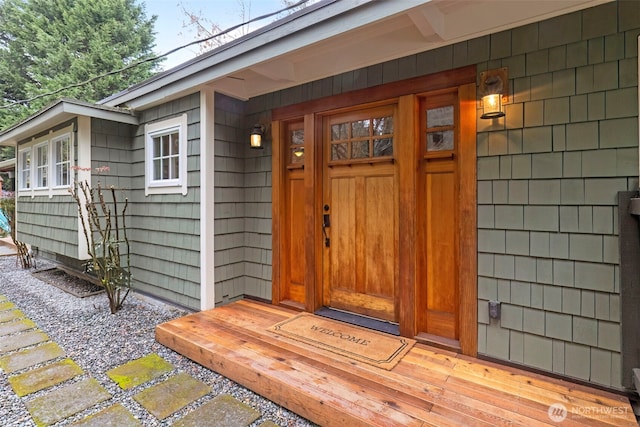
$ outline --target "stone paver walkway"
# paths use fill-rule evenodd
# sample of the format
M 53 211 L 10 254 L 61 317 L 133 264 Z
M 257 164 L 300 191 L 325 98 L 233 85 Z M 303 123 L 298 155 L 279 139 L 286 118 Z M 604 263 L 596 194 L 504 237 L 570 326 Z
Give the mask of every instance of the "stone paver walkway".
M 21 397 L 33 420 L 39 426 L 49 426 L 85 411 L 91 414 L 76 422 L 72 426 L 97 427 L 113 426 L 122 427 L 133 427 L 142 425 L 127 408 L 117 402 L 101 411 L 92 414 L 89 409 L 114 397 L 95 379 L 89 377 L 73 360 L 66 358 L 64 350 L 54 342 L 4 296 L 0 294 L 0 368 L 7 374 L 9 382 L 16 394 Z M 159 420 L 165 419 L 186 406 L 212 393 L 211 387 L 188 374 L 177 371 L 174 366 L 156 354 L 152 353 L 109 370 L 105 374 L 124 391 L 138 387 L 140 391 L 133 395 L 133 399 Z M 259 412 L 230 395 L 218 395 L 172 424 L 179 427 L 237 427 L 248 426 L 260 417 Z M 271 427 L 276 425 L 269 421 L 261 423 L 261 427 Z M 148 385 L 164 376 L 167 378 Z M 35 393 L 40 393 L 35 397 L 30 397 Z

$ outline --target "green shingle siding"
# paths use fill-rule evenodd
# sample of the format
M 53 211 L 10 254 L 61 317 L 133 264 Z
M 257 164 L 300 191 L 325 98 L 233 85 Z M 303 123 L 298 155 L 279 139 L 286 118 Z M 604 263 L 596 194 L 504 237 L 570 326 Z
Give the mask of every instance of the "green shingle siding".
M 255 164 L 255 159 L 247 158 L 247 148 L 244 142 L 248 137 L 249 129 L 252 124 L 246 123 L 244 112 L 247 104 L 221 94 L 215 94 L 215 111 L 214 180 L 215 188 L 214 195 L 215 205 L 214 209 L 215 255 L 215 296 L 217 304 L 233 301 L 245 294 L 256 296 L 260 293 L 248 289 L 249 276 L 247 272 L 248 259 L 247 254 L 249 247 L 245 243 L 247 239 L 247 208 L 248 202 L 247 181 L 256 180 L 253 176 L 247 179 L 253 169 L 248 169 Z M 300 89 L 289 91 L 288 96 L 300 99 L 304 90 Z M 270 103 L 263 98 L 265 104 Z
M 132 253 L 132 271 L 135 289 L 196 309 L 200 307 L 200 239 L 199 235 L 200 201 L 199 145 L 200 97 L 198 93 L 141 112 L 141 125 L 129 131 L 121 144 L 113 144 L 109 146 L 109 159 L 123 161 L 116 165 L 122 183 L 128 182 L 126 193 L 130 203 L 128 223 L 129 236 Z M 145 196 L 144 147 L 144 124 L 177 116 L 187 113 L 187 174 L 188 192 L 186 196 L 179 194 L 162 194 Z M 127 134 L 125 129 L 120 128 L 119 135 Z M 125 180 L 122 175 L 129 176 Z M 96 160 L 94 151 L 94 165 Z
M 637 36 L 640 32 L 640 5 L 636 2 L 614 2 L 594 8 L 519 28 L 500 34 L 500 40 L 511 39 L 511 53 L 493 43 L 490 58 L 502 58 L 501 66 L 513 66 L 524 55 L 526 59 L 525 75 L 518 67 L 509 75 L 514 88 L 506 112 L 517 117 L 504 119 L 505 126 L 483 123 L 478 124 L 478 190 L 479 307 L 486 307 L 486 300 L 497 298 L 499 281 L 508 280 L 511 290 L 511 302 L 503 307 L 503 320 L 500 327 L 511 331 L 510 354 L 491 349 L 496 337 L 505 335 L 488 327 L 479 328 L 479 349 L 481 353 L 609 386 L 620 387 L 620 343 L 618 266 L 617 191 L 636 188 L 638 164 Z M 514 130 L 521 120 L 523 154 L 504 150 L 500 142 L 505 129 Z M 514 279 L 507 278 L 512 272 L 503 262 L 512 258 L 514 262 Z M 506 158 L 510 158 L 511 179 L 503 174 Z M 506 203 L 522 206 L 522 215 L 519 209 L 504 209 Z M 506 178 L 508 193 L 505 202 L 504 185 Z M 479 71 L 489 65 L 479 63 Z M 522 328 L 519 319 L 520 308 L 522 312 Z
M 36 196 L 35 198 L 25 197 L 18 197 L 17 210 L 18 224 L 17 229 L 18 233 L 17 238 L 38 248 L 43 251 L 57 253 L 70 257 L 77 257 L 78 226 L 76 205 L 70 196 L 54 196 L 50 198 L 46 196 Z

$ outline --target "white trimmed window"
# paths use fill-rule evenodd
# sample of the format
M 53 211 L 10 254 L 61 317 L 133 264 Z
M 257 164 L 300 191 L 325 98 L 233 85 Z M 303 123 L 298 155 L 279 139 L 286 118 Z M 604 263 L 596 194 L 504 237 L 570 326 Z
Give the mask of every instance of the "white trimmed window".
M 49 158 L 48 154 L 49 148 L 48 142 L 34 146 L 35 175 L 35 189 L 47 188 L 48 186 Z
M 18 160 L 18 196 L 33 196 L 47 195 L 51 197 L 55 195 L 68 195 L 68 187 L 72 184 L 73 176 L 73 163 L 74 156 L 72 127 L 70 126 L 54 132 L 20 145 Z
M 31 152 L 32 152 L 31 148 L 27 148 L 19 151 L 18 166 L 19 173 L 18 186 L 19 190 L 27 190 L 31 188 Z
M 165 194 L 176 193 L 187 194 L 187 115 L 183 115 L 156 123 L 146 124 L 145 129 L 145 167 L 146 195 L 153 194 Z
M 65 186 L 69 186 L 71 183 L 71 141 L 70 134 L 66 134 L 52 140 L 53 150 L 53 166 L 54 172 L 52 186 L 56 187 Z

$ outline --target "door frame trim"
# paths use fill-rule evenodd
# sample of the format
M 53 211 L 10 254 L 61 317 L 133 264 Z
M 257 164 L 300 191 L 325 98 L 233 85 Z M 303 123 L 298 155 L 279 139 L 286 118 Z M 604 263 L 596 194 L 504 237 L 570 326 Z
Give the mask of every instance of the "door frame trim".
M 460 139 L 462 143 L 460 153 L 460 192 L 459 215 L 466 221 L 459 221 L 459 249 L 460 261 L 459 266 L 460 306 L 465 308 L 460 310 L 459 343 L 461 353 L 475 357 L 477 353 L 477 229 L 476 218 L 477 203 L 476 188 L 476 66 L 468 66 L 463 68 L 367 88 L 278 108 L 272 111 L 273 149 L 272 168 L 272 223 L 273 241 L 272 256 L 273 284 L 272 303 L 313 312 L 322 307 L 322 233 L 320 224 L 322 203 L 322 150 L 322 113 L 396 98 L 402 125 L 409 126 L 400 138 L 418 138 L 416 94 L 454 87 L 459 87 L 460 114 L 474 119 L 460 120 Z M 284 212 L 286 201 L 283 196 L 287 153 L 285 145 L 280 143 L 283 121 L 304 118 L 305 135 L 305 166 L 304 170 L 305 206 L 305 235 L 314 237 L 312 242 L 305 246 L 304 260 L 306 265 L 306 299 L 304 306 L 288 303 L 280 299 L 281 257 L 287 255 L 281 252 L 280 230 L 284 230 Z M 417 178 L 415 174 L 420 157 L 415 144 L 398 144 L 413 148 L 397 152 L 398 161 L 416 167 L 399 167 L 399 203 L 413 207 L 413 211 L 400 208 L 399 229 L 399 252 L 404 254 L 399 261 L 400 306 L 399 311 L 400 331 L 403 336 L 413 337 L 417 335 L 415 304 L 417 277 L 417 253 L 415 245 L 416 215 Z M 411 108 L 414 114 L 406 114 Z

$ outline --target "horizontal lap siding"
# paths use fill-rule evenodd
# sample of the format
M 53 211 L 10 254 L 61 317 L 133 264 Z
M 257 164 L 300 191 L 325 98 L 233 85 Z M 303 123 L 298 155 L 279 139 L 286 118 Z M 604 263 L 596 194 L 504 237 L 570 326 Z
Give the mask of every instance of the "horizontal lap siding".
M 136 289 L 197 310 L 200 305 L 200 227 L 199 223 L 200 211 L 199 203 L 200 199 L 199 129 L 200 121 L 199 94 L 195 94 L 142 112 L 141 123 L 134 134 L 131 155 L 131 171 L 128 195 L 130 203 L 130 218 L 128 233 L 132 254 L 131 261 L 132 265 L 133 285 Z M 144 124 L 160 121 L 183 114 L 187 114 L 188 127 L 187 132 L 187 177 L 188 191 L 186 196 L 179 194 L 161 194 L 145 196 L 145 181 Z

